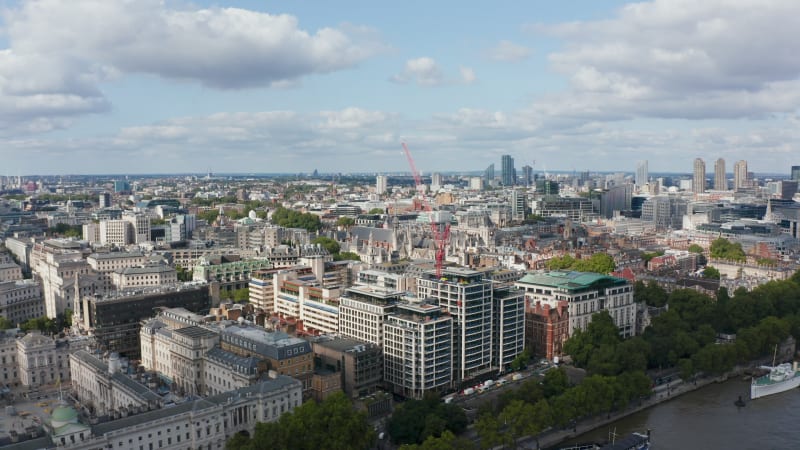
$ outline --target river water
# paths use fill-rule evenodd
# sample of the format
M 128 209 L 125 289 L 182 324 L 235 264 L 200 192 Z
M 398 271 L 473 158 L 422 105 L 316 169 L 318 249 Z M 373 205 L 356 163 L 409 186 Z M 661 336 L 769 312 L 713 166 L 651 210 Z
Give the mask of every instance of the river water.
M 800 449 L 800 388 L 751 401 L 749 397 L 749 382 L 738 380 L 730 380 L 723 383 L 713 384 L 685 394 L 632 415 L 571 440 L 567 443 L 606 441 L 611 431 L 616 430 L 617 436 L 625 436 L 630 433 L 651 430 L 651 441 L 653 450 L 780 449 Z M 747 404 L 740 408 L 733 403 L 741 396 Z

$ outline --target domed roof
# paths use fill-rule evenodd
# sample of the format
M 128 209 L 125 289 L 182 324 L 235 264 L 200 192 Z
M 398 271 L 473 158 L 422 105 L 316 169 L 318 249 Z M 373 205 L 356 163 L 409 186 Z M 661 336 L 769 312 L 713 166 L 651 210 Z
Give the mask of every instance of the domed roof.
M 57 428 L 69 423 L 77 423 L 78 419 L 78 415 L 77 411 L 73 408 L 69 406 L 65 405 L 60 405 L 53 410 L 51 416 L 51 422 L 54 428 Z

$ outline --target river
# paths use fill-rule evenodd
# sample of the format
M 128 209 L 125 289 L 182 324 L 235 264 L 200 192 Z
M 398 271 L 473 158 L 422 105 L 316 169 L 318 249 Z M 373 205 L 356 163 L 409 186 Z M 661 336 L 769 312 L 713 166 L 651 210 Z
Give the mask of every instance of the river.
M 738 380 L 730 380 L 723 383 L 713 384 L 679 396 L 674 399 L 636 413 L 562 444 L 558 448 L 571 443 L 601 441 L 607 440 L 610 431 L 616 430 L 617 436 L 624 436 L 632 432 L 644 432 L 651 429 L 651 441 L 653 450 L 780 449 L 800 449 L 800 388 L 756 400 L 749 400 L 749 382 Z M 734 403 L 741 394 L 747 404 L 739 409 Z

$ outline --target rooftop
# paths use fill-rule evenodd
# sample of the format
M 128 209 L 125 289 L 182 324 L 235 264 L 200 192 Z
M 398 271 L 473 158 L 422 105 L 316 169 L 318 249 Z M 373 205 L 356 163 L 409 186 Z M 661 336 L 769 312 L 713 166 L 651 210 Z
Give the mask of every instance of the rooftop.
M 553 271 L 545 273 L 528 273 L 518 281 L 518 283 L 525 284 L 544 286 L 567 290 L 578 290 L 605 286 L 610 285 L 622 285 L 627 284 L 627 280 L 607 275 L 589 272 L 563 271 Z

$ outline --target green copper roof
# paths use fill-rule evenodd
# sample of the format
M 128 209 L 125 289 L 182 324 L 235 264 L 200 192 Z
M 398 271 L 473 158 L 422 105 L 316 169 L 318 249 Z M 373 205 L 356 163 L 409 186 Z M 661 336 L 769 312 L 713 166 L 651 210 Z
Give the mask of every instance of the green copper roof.
M 561 271 L 554 271 L 545 273 L 529 273 L 519 280 L 518 283 L 545 286 L 567 290 L 578 290 L 613 285 L 623 285 L 627 283 L 627 280 L 607 275 L 589 272 Z
M 51 421 L 55 422 L 59 422 L 68 423 L 76 419 L 78 415 L 75 409 L 68 406 L 59 406 L 52 411 L 51 417 Z

